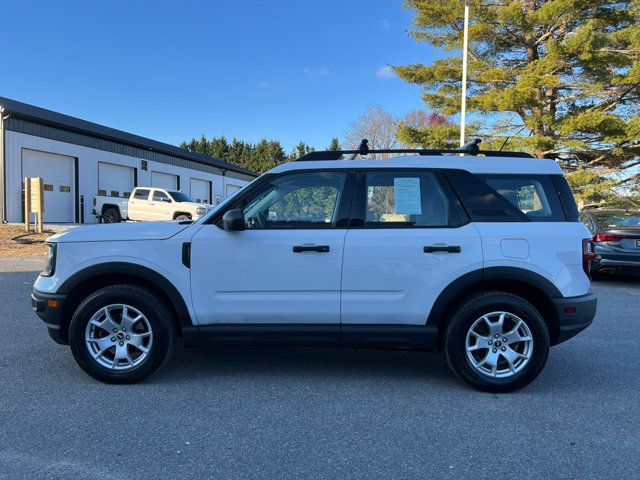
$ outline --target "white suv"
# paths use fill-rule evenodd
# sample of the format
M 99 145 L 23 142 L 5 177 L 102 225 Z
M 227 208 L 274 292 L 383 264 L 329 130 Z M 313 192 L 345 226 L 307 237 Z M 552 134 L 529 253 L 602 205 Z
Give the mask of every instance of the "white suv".
M 318 152 L 272 169 L 196 222 L 158 222 L 77 228 L 49 238 L 49 262 L 33 286 L 32 305 L 57 343 L 68 344 L 78 363 L 89 375 L 109 383 L 132 383 L 148 376 L 168 360 L 178 336 L 187 344 L 308 345 L 443 350 L 453 371 L 468 384 L 485 391 L 511 391 L 529 384 L 542 371 L 550 346 L 565 341 L 590 325 L 596 312 L 596 299 L 589 291 L 590 234 L 579 220 L 576 205 L 560 168 L 554 162 L 506 152 L 482 152 L 485 156 L 449 155 L 452 151 L 402 150 L 413 155 L 383 160 L 335 160 L 358 151 Z M 479 153 L 475 144 L 466 152 Z

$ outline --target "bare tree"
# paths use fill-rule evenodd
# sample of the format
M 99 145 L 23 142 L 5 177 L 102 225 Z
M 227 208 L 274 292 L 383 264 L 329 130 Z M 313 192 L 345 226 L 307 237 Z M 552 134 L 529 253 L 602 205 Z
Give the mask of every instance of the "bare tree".
M 354 121 L 350 125 L 345 134 L 344 146 L 348 149 L 354 149 L 358 147 L 362 139 L 368 139 L 370 149 L 388 149 L 399 148 L 401 145 L 396 135 L 399 119 L 395 117 L 378 104 L 373 104 L 368 107 L 367 111 Z M 377 155 L 373 154 L 369 158 L 388 158 L 388 154 Z
M 408 126 L 415 129 L 426 128 L 434 126 L 439 126 L 451 124 L 447 118 L 447 117 L 437 112 L 429 112 L 419 109 L 415 109 L 410 111 L 402 118 L 402 122 Z

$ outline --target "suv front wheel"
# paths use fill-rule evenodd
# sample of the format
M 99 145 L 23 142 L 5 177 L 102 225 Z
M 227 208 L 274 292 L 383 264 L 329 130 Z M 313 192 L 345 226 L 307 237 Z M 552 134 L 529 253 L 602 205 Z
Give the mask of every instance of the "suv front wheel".
M 105 287 L 89 295 L 80 305 L 74 314 L 70 324 L 69 339 L 71 350 L 79 366 L 92 377 L 107 383 L 132 383 L 148 377 L 169 359 L 176 341 L 176 329 L 172 313 L 153 292 L 133 285 L 122 284 Z
M 548 355 L 550 339 L 547 327 L 541 315 L 532 305 L 522 298 L 506 292 L 486 292 L 469 297 L 454 313 L 446 331 L 445 350 L 448 362 L 453 371 L 465 382 L 478 389 L 491 392 L 510 392 L 526 386 L 536 378 L 544 366 Z

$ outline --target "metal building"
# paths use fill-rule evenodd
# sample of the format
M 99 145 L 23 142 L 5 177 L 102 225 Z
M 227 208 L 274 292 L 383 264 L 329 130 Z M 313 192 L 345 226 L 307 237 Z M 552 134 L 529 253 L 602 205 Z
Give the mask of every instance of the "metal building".
M 0 97 L 0 217 L 3 222 L 24 222 L 23 193 L 23 177 L 43 177 L 45 205 L 44 221 L 59 223 L 96 223 L 96 218 L 90 213 L 93 197 L 98 194 L 126 198 L 135 186 L 154 186 L 180 190 L 190 195 L 199 202 L 216 204 L 257 176 L 254 172 L 205 155 L 104 126 L 6 98 Z

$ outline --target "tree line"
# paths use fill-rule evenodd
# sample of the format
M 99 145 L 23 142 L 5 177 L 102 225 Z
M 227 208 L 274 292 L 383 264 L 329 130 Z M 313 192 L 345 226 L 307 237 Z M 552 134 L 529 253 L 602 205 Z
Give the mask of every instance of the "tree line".
M 249 142 L 235 138 L 227 140 L 225 136 L 213 137 L 209 139 L 203 134 L 199 139 L 195 138 L 181 143 L 180 147 L 194 152 L 198 152 L 242 167 L 258 173 L 262 173 L 282 163 L 296 160 L 306 154 L 316 150 L 301 140 L 290 153 L 286 153 L 280 142 L 276 140 L 263 139 L 256 143 Z M 333 138 L 326 150 L 340 150 L 340 145 L 338 138 Z

